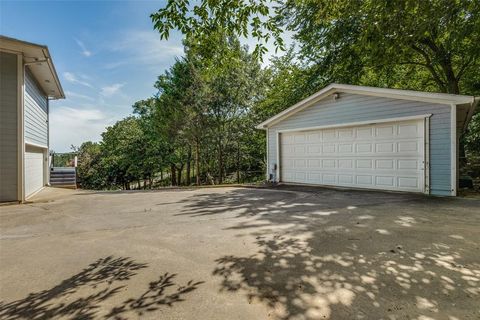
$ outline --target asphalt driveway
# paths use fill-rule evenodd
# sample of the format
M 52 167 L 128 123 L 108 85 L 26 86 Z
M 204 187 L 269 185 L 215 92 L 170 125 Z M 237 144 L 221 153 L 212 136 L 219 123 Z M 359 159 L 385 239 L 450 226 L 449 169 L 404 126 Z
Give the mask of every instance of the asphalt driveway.
M 480 201 L 375 192 L 345 191 L 315 188 L 283 187 L 276 189 L 220 188 L 142 192 L 93 192 L 52 189 L 45 190 L 30 205 L 0 206 L 0 319 L 339 319 L 480 319 Z

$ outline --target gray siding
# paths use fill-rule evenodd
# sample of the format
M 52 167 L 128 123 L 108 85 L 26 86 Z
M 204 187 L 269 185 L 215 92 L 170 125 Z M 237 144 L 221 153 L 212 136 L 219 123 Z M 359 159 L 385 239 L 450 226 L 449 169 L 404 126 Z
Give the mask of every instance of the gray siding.
M 268 166 L 271 174 L 274 163 L 278 163 L 277 156 L 277 144 L 276 140 L 277 130 L 311 127 L 364 121 L 427 114 L 432 114 L 430 121 L 430 184 L 431 194 L 440 195 L 451 195 L 451 176 L 450 127 L 451 123 L 450 116 L 450 106 L 430 103 L 353 94 L 342 93 L 336 102 L 330 96 L 312 106 L 305 109 L 268 128 L 269 135 Z
M 13 201 L 18 200 L 17 188 L 18 168 L 18 128 L 17 124 L 18 112 L 18 102 L 17 55 L 8 53 L 0 52 L 0 201 Z
M 46 96 L 39 88 L 31 73 L 27 71 L 25 74 L 25 125 L 24 129 L 25 135 L 25 142 L 44 146 L 48 146 L 48 105 Z

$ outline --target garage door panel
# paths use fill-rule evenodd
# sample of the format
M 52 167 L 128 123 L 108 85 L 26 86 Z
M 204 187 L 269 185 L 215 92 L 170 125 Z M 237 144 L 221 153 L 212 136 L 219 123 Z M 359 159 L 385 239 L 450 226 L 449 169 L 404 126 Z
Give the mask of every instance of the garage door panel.
M 395 127 L 392 125 L 385 126 L 380 126 L 376 127 L 375 136 L 378 137 L 384 138 L 387 137 L 394 137 Z
M 338 167 L 342 169 L 351 169 L 353 168 L 353 164 L 354 160 L 352 159 L 339 159 L 338 162 Z
M 403 122 L 334 129 L 307 131 L 299 133 L 291 132 L 280 135 L 281 181 L 288 182 L 333 185 L 422 192 L 423 188 L 423 164 L 424 150 L 423 121 L 417 120 Z
M 357 153 L 368 153 L 372 152 L 373 148 L 372 143 L 358 143 L 356 146 Z
M 339 184 L 353 184 L 354 180 L 354 175 L 350 175 L 343 174 L 339 175 L 338 176 L 338 180 Z
M 322 132 L 322 141 L 332 141 L 336 140 L 337 136 L 336 135 L 336 131 L 334 130 L 326 130 Z
M 397 168 L 401 170 L 418 170 L 420 166 L 419 161 L 416 159 L 401 159 L 397 160 Z
M 322 150 L 321 145 L 319 145 L 313 144 L 315 145 L 311 145 L 307 146 L 307 153 L 308 155 L 317 156 L 321 154 L 322 152 Z
M 399 153 L 412 152 L 416 153 L 415 154 L 419 151 L 420 147 L 419 144 L 421 143 L 417 141 L 400 141 L 402 142 L 398 142 L 398 147 L 397 149 Z
M 373 136 L 373 129 L 372 127 L 368 127 L 366 128 L 358 128 L 356 131 L 356 135 L 357 139 L 371 139 Z
M 357 160 L 356 161 L 356 168 L 359 169 L 371 169 L 373 168 L 372 163 L 373 161 L 370 159 L 359 159 Z
M 321 137 L 321 133 L 317 132 L 314 133 L 309 133 L 306 135 L 308 144 L 309 143 L 320 143 L 322 139 Z
M 389 142 L 376 143 L 375 147 L 376 153 L 393 153 L 396 151 L 395 144 L 393 141 L 389 141 Z
M 373 184 L 373 179 L 374 177 L 370 175 L 357 175 L 356 177 L 358 186 L 359 185 L 368 186 L 372 186 Z
M 327 169 L 331 169 L 336 168 L 336 161 L 333 159 L 326 159 L 322 160 L 322 168 Z
M 423 128 L 419 128 L 422 127 L 418 124 L 413 124 L 409 123 L 411 124 L 399 124 L 398 127 L 398 136 L 406 138 L 411 137 L 419 137 L 423 136 Z M 419 131 L 422 130 L 422 132 Z
M 344 129 L 338 130 L 338 140 L 344 140 L 351 141 L 354 137 L 354 128 L 349 128 L 351 129 Z
M 397 179 L 398 187 L 401 188 L 408 188 L 406 189 L 414 188 L 418 188 L 419 186 L 419 179 L 416 177 L 398 177 Z
M 326 154 L 335 153 L 336 151 L 336 145 L 334 144 L 324 144 L 322 148 L 322 154 Z
M 321 169 L 321 160 L 319 159 L 308 159 L 307 165 L 309 169 Z
M 323 183 L 327 185 L 335 185 L 336 183 L 336 175 L 332 174 L 322 174 Z
M 375 169 L 378 169 L 383 170 L 381 169 L 387 170 L 391 170 L 395 168 L 395 161 L 392 159 L 377 159 L 375 162 Z
M 338 152 L 341 153 L 345 153 L 350 154 L 352 153 L 354 148 L 352 143 L 347 143 L 349 144 L 339 144 L 338 147 Z

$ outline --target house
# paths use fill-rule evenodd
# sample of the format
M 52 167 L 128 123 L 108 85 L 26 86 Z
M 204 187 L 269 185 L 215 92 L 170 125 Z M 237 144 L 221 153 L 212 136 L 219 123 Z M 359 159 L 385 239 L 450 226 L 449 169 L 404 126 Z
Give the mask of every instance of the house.
M 471 118 L 479 98 L 468 96 L 338 84 L 332 84 L 256 126 L 267 131 L 267 179 L 278 182 L 297 184 L 304 184 L 413 192 L 437 195 L 456 195 L 458 186 L 458 155 L 459 137 Z
M 23 201 L 41 189 L 48 183 L 49 119 L 49 100 L 65 98 L 62 88 L 47 47 L 3 36 L 0 36 L 0 178 L 0 201 Z

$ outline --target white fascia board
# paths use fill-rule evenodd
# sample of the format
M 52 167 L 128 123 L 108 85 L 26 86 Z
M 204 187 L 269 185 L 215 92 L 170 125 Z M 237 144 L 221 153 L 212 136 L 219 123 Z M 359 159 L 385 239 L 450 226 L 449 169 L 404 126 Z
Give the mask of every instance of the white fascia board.
M 473 103 L 471 104 L 467 114 L 466 120 L 464 124 L 464 128 L 462 129 L 466 130 L 469 123 L 475 112 L 475 108 L 479 105 L 480 101 L 480 97 L 475 97 Z

